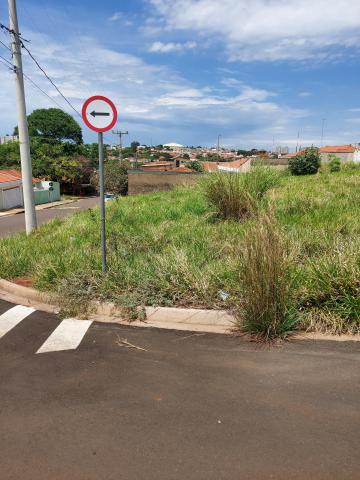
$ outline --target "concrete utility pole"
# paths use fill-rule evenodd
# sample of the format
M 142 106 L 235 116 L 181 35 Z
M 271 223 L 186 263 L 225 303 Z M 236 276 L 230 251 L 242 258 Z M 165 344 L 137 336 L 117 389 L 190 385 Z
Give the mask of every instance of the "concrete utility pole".
M 296 152 L 298 152 L 299 148 L 300 133 L 300 129 L 298 132 L 297 139 Z
M 16 85 L 16 90 L 17 112 L 21 162 L 22 182 L 24 202 L 25 216 L 26 233 L 30 234 L 33 229 L 37 227 L 36 215 L 33 189 L 32 172 L 28 127 L 26 115 L 26 109 L 21 50 L 19 31 L 17 16 L 16 0 L 8 0 L 9 16 L 10 21 L 11 39 L 12 39 L 11 46 L 14 69 Z
M 220 159 L 220 137 L 223 135 L 219 134 L 217 140 L 217 156 L 219 162 Z
M 322 120 L 322 126 L 321 141 L 321 146 L 323 146 L 324 134 L 324 129 L 326 120 L 324 117 Z
M 128 135 L 128 131 L 124 132 L 120 131 L 114 131 L 113 129 L 112 133 L 115 135 L 119 135 L 119 160 L 121 163 L 122 157 L 122 136 L 124 135 Z

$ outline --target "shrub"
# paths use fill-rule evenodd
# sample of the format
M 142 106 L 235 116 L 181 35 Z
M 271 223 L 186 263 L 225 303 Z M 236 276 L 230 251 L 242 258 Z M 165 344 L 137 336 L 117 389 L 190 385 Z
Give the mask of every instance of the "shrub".
M 320 158 L 317 147 L 306 148 L 305 150 L 289 160 L 289 166 L 290 170 L 293 175 L 302 175 L 315 174 L 318 172 L 320 165 Z
M 341 170 L 341 159 L 335 155 L 334 154 L 330 154 L 329 157 L 329 168 L 330 172 L 337 172 Z
M 120 165 L 118 160 L 110 160 L 105 163 L 104 175 L 105 191 L 110 193 L 122 195 L 127 195 L 128 189 L 128 178 L 127 171 L 130 167 L 129 161 L 123 160 Z M 91 180 L 92 185 L 99 191 L 99 183 L 98 172 L 92 175 Z
M 202 173 L 204 172 L 204 170 L 203 166 L 201 162 L 197 160 L 191 160 L 187 165 L 187 167 L 197 172 Z
M 247 173 L 217 173 L 209 175 L 205 182 L 205 194 L 210 204 L 215 207 L 220 218 L 242 220 L 254 215 L 259 209 L 261 202 L 267 191 L 278 184 L 280 176 L 278 172 L 268 167 L 257 166 Z
M 280 336 L 284 337 L 296 327 L 298 317 L 291 298 L 292 284 L 290 276 L 290 265 L 284 240 L 271 219 L 266 216 L 259 220 L 258 224 L 252 226 L 245 236 L 240 255 L 241 259 L 240 272 L 240 281 L 242 292 L 242 296 L 237 313 L 240 328 L 248 332 L 258 335 L 266 340 Z

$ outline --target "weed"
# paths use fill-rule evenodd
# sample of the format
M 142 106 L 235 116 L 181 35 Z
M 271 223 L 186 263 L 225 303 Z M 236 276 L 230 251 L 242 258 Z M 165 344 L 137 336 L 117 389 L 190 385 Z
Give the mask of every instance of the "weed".
M 283 237 L 275 226 L 272 218 L 268 216 L 262 216 L 257 223 L 250 228 L 245 237 L 240 252 L 241 263 L 240 268 L 240 283 L 242 290 L 242 294 L 237 315 L 240 327 L 246 331 L 258 335 L 266 340 L 278 337 L 284 337 L 295 329 L 297 321 L 297 316 L 291 295 L 292 290 L 291 286 L 290 267 L 285 243 Z
M 267 167 L 259 166 L 255 166 L 249 173 L 220 173 L 210 174 L 205 181 L 204 186 L 205 190 L 205 194 L 210 204 L 215 207 L 219 218 L 226 219 L 245 220 L 254 215 L 259 211 L 263 199 L 268 190 L 276 186 L 279 182 L 280 177 L 279 172 Z

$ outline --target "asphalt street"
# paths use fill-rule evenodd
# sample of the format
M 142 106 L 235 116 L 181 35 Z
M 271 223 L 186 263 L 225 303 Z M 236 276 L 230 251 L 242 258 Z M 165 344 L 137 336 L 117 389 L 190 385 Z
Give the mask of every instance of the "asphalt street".
M 65 217 L 79 211 L 88 209 L 98 205 L 99 201 L 98 197 L 92 197 L 90 198 L 86 198 L 80 199 L 74 202 L 47 209 L 37 210 L 37 215 L 38 225 L 45 223 L 54 218 L 58 218 Z M 25 231 L 25 224 L 24 213 L 20 213 L 15 215 L 0 217 L 0 237 L 6 237 L 19 232 Z
M 230 336 L 127 327 L 93 322 L 79 327 L 54 315 L 30 310 L 0 300 L 0 480 L 223 480 L 305 479 L 343 480 L 360 478 L 360 411 L 359 407 L 360 343 L 298 341 L 278 346 L 263 346 Z

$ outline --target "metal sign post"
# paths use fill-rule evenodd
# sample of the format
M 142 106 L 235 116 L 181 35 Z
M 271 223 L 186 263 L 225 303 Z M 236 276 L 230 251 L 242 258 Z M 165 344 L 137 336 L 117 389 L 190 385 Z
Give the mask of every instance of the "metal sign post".
M 102 267 L 102 271 L 105 272 L 107 267 L 106 260 L 106 228 L 105 205 L 104 165 L 104 157 L 103 132 L 107 131 L 113 128 L 117 120 L 117 111 L 115 106 L 112 101 L 105 97 L 101 96 L 92 96 L 84 104 L 82 110 L 82 116 L 85 123 L 91 130 L 98 132 L 99 164 L 100 215 L 101 223 L 100 221 Z
M 106 222 L 105 215 L 105 197 L 104 174 L 104 166 L 103 143 L 103 133 L 99 131 L 98 136 L 99 160 L 99 176 L 100 198 L 100 204 L 101 238 L 101 243 L 102 265 L 102 271 L 105 272 L 106 270 L 106 235 L 105 226 Z

